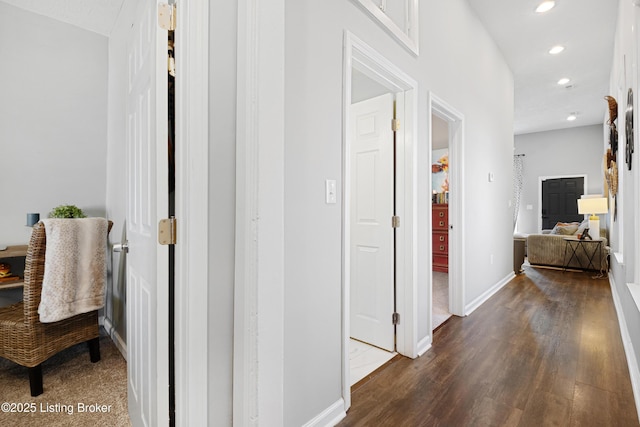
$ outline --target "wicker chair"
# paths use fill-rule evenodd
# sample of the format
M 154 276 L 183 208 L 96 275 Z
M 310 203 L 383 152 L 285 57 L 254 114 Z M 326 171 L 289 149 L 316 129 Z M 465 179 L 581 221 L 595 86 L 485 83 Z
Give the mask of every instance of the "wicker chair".
M 46 237 L 44 224 L 40 222 L 34 226 L 26 257 L 23 301 L 0 309 L 0 356 L 28 368 L 31 393 L 33 397 L 43 393 L 42 369 L 41 364 L 55 354 L 74 345 L 84 342 L 88 343 L 91 363 L 100 361 L 98 311 L 89 312 L 53 323 L 43 323 L 39 321 L 38 308 L 40 301 L 45 262 Z M 109 231 L 113 225 L 109 222 Z

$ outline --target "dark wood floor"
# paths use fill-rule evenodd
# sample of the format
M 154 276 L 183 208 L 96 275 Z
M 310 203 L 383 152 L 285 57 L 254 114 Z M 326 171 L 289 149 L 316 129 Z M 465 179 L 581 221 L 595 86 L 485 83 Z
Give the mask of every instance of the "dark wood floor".
M 467 318 L 454 317 L 434 333 L 433 347 L 416 361 L 400 357 L 352 393 L 352 407 L 339 426 L 593 426 L 639 426 L 623 345 L 608 280 L 592 278 L 586 273 L 528 268 Z

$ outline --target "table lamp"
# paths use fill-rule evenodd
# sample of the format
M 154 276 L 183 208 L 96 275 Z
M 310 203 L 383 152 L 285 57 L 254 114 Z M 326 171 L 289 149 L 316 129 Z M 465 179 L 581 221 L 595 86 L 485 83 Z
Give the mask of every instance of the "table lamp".
M 590 215 L 589 220 L 589 234 L 592 239 L 600 239 L 600 227 L 598 214 L 603 214 L 608 212 L 608 202 L 607 198 L 599 197 L 584 197 L 578 200 L 578 213 L 584 215 Z

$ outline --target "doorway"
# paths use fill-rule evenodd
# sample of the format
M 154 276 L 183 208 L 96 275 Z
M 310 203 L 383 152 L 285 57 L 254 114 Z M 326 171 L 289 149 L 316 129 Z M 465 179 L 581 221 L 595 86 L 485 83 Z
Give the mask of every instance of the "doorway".
M 586 176 L 574 176 L 570 177 L 549 177 L 541 179 L 541 213 L 540 217 L 541 221 L 541 229 L 552 229 L 559 222 L 581 222 L 583 219 L 583 215 L 578 214 L 577 201 L 586 191 Z
M 388 219 L 395 216 L 395 162 L 396 158 L 395 135 L 392 124 L 395 119 L 396 96 L 361 72 L 354 70 L 352 77 L 352 102 L 350 109 L 349 133 L 351 137 L 349 156 L 351 173 L 349 177 L 350 210 L 349 225 L 352 232 L 349 247 L 351 261 L 350 280 L 350 323 L 349 366 L 352 386 L 391 359 L 396 354 L 395 326 L 392 321 L 396 306 L 395 293 L 396 280 L 395 269 L 395 229 Z
M 464 116 L 452 106 L 434 94 L 429 92 L 429 103 L 430 133 L 429 150 L 431 155 L 430 180 L 432 197 L 429 201 L 431 206 L 428 225 L 431 238 L 430 253 L 432 270 L 437 270 L 444 266 L 447 272 L 441 287 L 448 298 L 448 314 L 465 317 L 465 289 L 464 254 L 463 245 L 465 232 L 464 225 L 464 189 L 463 180 Z M 446 145 L 448 149 L 447 158 L 447 179 L 445 192 L 440 183 L 437 188 L 433 189 L 433 165 L 442 165 L 441 157 L 437 158 L 433 155 L 433 150 Z M 429 289 L 429 298 L 431 313 L 430 325 L 433 332 L 436 310 L 434 300 L 437 289 L 433 272 Z M 433 339 L 432 331 L 429 342 L 421 345 L 420 354 L 428 349 Z M 436 191 L 435 201 L 446 202 L 442 204 L 434 204 L 433 191 Z M 446 132 L 446 139 L 441 135 Z M 446 229 L 446 236 L 441 240 Z M 446 260 L 441 258 L 446 254 Z M 442 312 L 443 318 L 447 314 Z M 433 256 L 437 257 L 434 263 Z M 437 205 L 440 209 L 436 210 Z
M 431 160 L 432 228 L 431 232 L 432 240 L 432 267 L 431 272 L 432 294 L 431 329 L 435 330 L 450 318 L 452 314 L 449 309 L 450 284 L 449 279 L 449 235 L 448 207 L 450 191 L 449 174 L 449 122 L 435 114 L 431 114 L 431 137 L 432 143 Z
M 417 109 L 416 95 L 417 83 L 393 64 L 349 32 L 345 32 L 345 40 L 343 156 L 343 279 L 342 299 L 343 361 L 342 366 L 344 410 L 350 408 L 351 390 L 350 352 L 352 329 L 352 278 L 355 269 L 372 277 L 378 275 L 370 273 L 380 267 L 375 259 L 376 245 L 360 243 L 361 252 L 351 252 L 358 238 L 358 231 L 350 218 L 355 215 L 372 223 L 379 222 L 386 240 L 385 247 L 388 255 L 383 255 L 386 282 L 392 282 L 384 290 L 385 295 L 365 293 L 364 297 L 369 299 L 366 305 L 372 307 L 382 304 L 386 307 L 378 313 L 368 313 L 370 323 L 380 322 L 386 337 L 391 330 L 392 347 L 400 354 L 410 357 L 417 357 L 417 331 L 416 278 L 412 254 L 417 243 L 413 232 L 415 228 L 413 210 L 415 199 L 412 192 L 416 185 L 415 172 L 412 163 L 415 156 L 416 115 Z M 353 211 L 359 207 L 353 202 L 354 182 L 366 182 L 366 176 L 358 177 L 359 172 L 370 175 L 381 166 L 372 151 L 363 150 L 361 157 L 362 166 L 355 166 L 354 156 L 358 155 L 354 149 L 353 120 L 352 105 L 359 97 L 357 93 L 364 87 L 371 89 L 361 100 L 370 100 L 375 97 L 386 97 L 385 108 L 391 107 L 391 117 L 375 119 L 362 116 L 361 129 L 374 132 L 376 121 L 389 130 L 393 116 L 400 122 L 395 131 L 395 163 L 395 173 L 381 185 L 386 185 L 392 192 L 395 187 L 395 197 L 386 190 L 388 202 L 381 206 L 388 211 L 376 214 L 379 218 Z M 392 136 L 385 150 L 394 145 L 393 132 L 389 132 Z M 372 213 L 376 204 L 365 205 Z M 367 262 L 372 267 L 368 271 L 365 266 Z

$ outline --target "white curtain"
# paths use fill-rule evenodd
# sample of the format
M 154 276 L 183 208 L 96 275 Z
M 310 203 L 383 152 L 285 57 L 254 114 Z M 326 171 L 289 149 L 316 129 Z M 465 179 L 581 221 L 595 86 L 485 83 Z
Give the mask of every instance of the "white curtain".
M 515 230 L 516 225 L 518 216 L 521 199 L 523 183 L 523 171 L 524 155 L 514 155 L 514 208 L 513 225 Z

